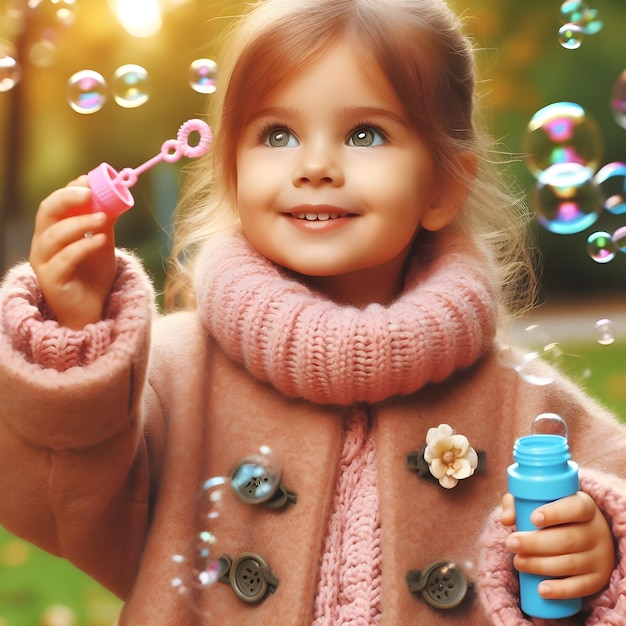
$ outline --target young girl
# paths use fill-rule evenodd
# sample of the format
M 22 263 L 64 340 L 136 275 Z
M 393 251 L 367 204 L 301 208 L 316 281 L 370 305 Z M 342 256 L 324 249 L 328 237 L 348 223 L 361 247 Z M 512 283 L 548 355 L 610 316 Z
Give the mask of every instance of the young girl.
M 626 621 L 624 551 L 626 544 L 626 439 L 621 425 L 559 374 L 546 369 L 553 382 L 539 387 L 520 375 L 495 338 L 498 321 L 521 307 L 531 279 L 521 214 L 494 174 L 485 141 L 473 124 L 474 69 L 471 45 L 444 0 L 267 0 L 257 3 L 235 28 L 222 68 L 212 150 L 193 170 L 180 205 L 168 300 L 187 310 L 155 316 L 152 287 L 136 258 L 114 249 L 113 224 L 102 214 L 89 212 L 90 192 L 83 177 L 44 199 L 37 215 L 29 263 L 11 270 L 0 293 L 0 522 L 17 534 L 70 561 L 126 600 L 119 624 L 136 626 L 212 624 L 354 625 L 529 624 L 519 607 L 516 570 L 557 577 L 540 583 L 544 598 L 585 597 L 582 610 L 561 624 L 617 624 Z M 581 466 L 581 492 L 536 510 L 533 520 L 542 530 L 516 534 L 506 475 L 515 438 L 531 432 L 534 418 L 556 412 L 567 422 L 572 456 Z

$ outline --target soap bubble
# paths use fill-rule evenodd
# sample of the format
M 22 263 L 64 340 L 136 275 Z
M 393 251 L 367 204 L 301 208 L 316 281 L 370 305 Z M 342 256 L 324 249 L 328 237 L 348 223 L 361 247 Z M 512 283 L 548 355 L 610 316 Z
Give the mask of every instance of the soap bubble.
M 175 592 L 185 596 L 191 610 L 206 619 L 211 616 L 208 609 L 209 601 L 205 594 L 227 571 L 229 563 L 222 558 L 223 553 L 213 525 L 219 518 L 224 495 L 230 493 L 230 478 L 223 476 L 214 476 L 204 482 L 200 491 L 202 516 L 200 526 L 181 549 L 172 556 L 172 572 L 170 576 L 170 584 Z
M 232 476 L 232 487 L 239 498 L 246 502 L 257 504 L 267 502 L 275 495 L 280 485 L 280 471 L 273 458 L 271 449 L 267 446 L 261 446 L 258 454 L 248 457 L 241 461 L 234 470 Z
M 218 476 L 209 479 L 204 482 L 202 489 L 201 498 L 205 513 L 206 520 L 215 520 L 220 516 L 224 493 L 229 488 L 231 480 L 228 477 Z
M 560 9 L 562 17 L 569 22 L 576 23 L 583 19 L 589 9 L 586 3 L 582 0 L 565 0 L 562 4 Z
M 598 11 L 594 9 L 590 9 L 585 2 L 578 0 L 566 0 L 561 7 L 561 14 L 565 22 L 575 25 L 581 28 L 584 34 L 591 35 L 598 33 L 603 28 L 603 24 L 598 18 Z
M 17 83 L 21 80 L 22 74 L 21 68 L 18 62 L 11 56 L 8 55 L 0 57 L 0 92 L 7 92 L 14 88 Z
M 550 384 L 554 381 L 554 369 L 562 372 L 571 379 L 582 384 L 591 375 L 587 361 L 579 355 L 569 353 L 563 350 L 561 344 L 554 340 L 542 325 L 538 323 L 533 323 L 524 328 L 522 333 L 516 334 L 515 341 L 517 348 L 503 351 L 504 365 L 513 368 L 525 382 L 538 386 L 544 386 Z
M 211 94 L 215 92 L 217 87 L 216 83 L 217 79 L 217 63 L 210 59 L 201 58 L 192 62 L 189 68 L 189 83 L 193 90 L 199 93 L 206 94 Z
M 553 413 L 543 413 L 534 418 L 532 425 L 532 434 L 550 434 L 562 436 L 566 439 L 568 438 L 568 427 L 566 422 L 560 415 Z
M 38 14 L 38 19 L 43 23 L 55 23 L 63 27 L 68 27 L 73 25 L 76 21 L 77 0 L 28 0 L 28 7 L 32 10 L 37 10 Z
M 594 330 L 597 343 L 604 345 L 609 345 L 615 342 L 616 331 L 614 322 L 612 320 L 604 318 L 599 320 L 595 323 Z
M 116 103 L 120 106 L 126 108 L 135 108 L 144 104 L 148 101 L 150 96 L 149 92 L 150 84 L 148 73 L 143 67 L 133 64 L 128 64 L 118 67 L 113 76 L 112 85 L 113 95 Z
M 602 167 L 594 176 L 594 182 L 598 187 L 602 195 L 605 209 L 614 214 L 617 215 L 626 213 L 626 163 L 620 162 L 612 162 Z
M 595 223 L 602 211 L 603 206 L 600 191 L 593 180 L 593 173 L 590 169 L 575 163 L 561 163 L 552 166 L 541 174 L 532 195 L 532 203 L 539 223 L 545 228 L 553 233 L 567 235 L 581 232 Z
M 558 34 L 559 41 L 562 47 L 569 50 L 579 49 L 582 44 L 585 34 L 582 28 L 576 24 L 568 23 L 560 27 Z
M 608 232 L 600 231 L 590 235 L 587 240 L 587 250 L 590 257 L 595 261 L 602 264 L 607 263 L 613 260 L 617 252 L 617 247 L 612 237 Z
M 577 21 L 576 25 L 583 29 L 584 35 L 595 35 L 603 29 L 603 22 L 598 17 L 598 11 L 594 9 L 588 9 L 584 14 L 582 18 Z
M 85 114 L 91 114 L 100 110 L 104 105 L 107 99 L 107 85 L 105 80 L 102 75 L 95 71 L 91 70 L 81 70 L 70 77 L 67 86 L 67 99 L 72 109 L 78 113 Z
M 521 359 L 514 364 L 514 368 L 525 381 L 534 385 L 543 386 L 553 382 L 553 373 L 541 365 L 545 362 L 556 362 L 560 358 L 561 352 L 558 343 L 552 341 L 546 330 L 539 324 L 531 324 L 524 329 L 520 342 L 522 352 Z
M 622 226 L 616 230 L 613 234 L 612 238 L 616 246 L 622 253 L 626 253 L 626 226 Z
M 51 67 L 55 60 L 57 50 L 55 44 L 48 39 L 42 39 L 32 45 L 28 56 L 31 63 L 36 66 L 42 68 Z
M 54 5 L 55 15 L 55 19 L 58 24 L 64 27 L 70 27 L 76 22 L 77 16 L 76 14 L 77 4 L 76 0 L 52 0 L 52 4 Z
M 616 121 L 622 128 L 626 129 L 626 69 L 620 75 L 614 84 L 612 92 L 611 107 L 613 115 Z
M 575 163 L 596 170 L 602 154 L 602 140 L 598 124 L 580 105 L 569 102 L 557 102 L 542 108 L 533 115 L 527 127 L 523 142 L 523 148 L 530 171 L 537 177 L 551 166 L 561 163 Z

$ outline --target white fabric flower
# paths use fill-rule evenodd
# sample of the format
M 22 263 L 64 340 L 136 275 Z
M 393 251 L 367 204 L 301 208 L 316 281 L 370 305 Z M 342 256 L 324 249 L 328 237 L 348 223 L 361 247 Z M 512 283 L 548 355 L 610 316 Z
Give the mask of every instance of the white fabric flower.
M 435 428 L 430 428 L 427 434 L 424 457 L 429 466 L 431 474 L 438 479 L 441 486 L 448 489 L 455 487 L 460 479 L 467 478 L 473 474 L 478 464 L 478 456 L 476 452 L 470 445 L 468 440 L 465 436 L 458 434 L 447 424 L 442 424 Z

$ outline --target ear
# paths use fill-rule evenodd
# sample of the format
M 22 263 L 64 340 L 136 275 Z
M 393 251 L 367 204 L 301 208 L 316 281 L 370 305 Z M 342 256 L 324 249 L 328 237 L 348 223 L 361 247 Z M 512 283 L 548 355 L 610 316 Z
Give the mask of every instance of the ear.
M 425 229 L 431 231 L 437 231 L 451 223 L 464 205 L 476 177 L 478 165 L 477 156 L 472 152 L 462 152 L 458 157 L 459 171 L 451 181 L 446 182 L 445 189 L 441 188 L 437 196 L 421 219 L 421 226 Z

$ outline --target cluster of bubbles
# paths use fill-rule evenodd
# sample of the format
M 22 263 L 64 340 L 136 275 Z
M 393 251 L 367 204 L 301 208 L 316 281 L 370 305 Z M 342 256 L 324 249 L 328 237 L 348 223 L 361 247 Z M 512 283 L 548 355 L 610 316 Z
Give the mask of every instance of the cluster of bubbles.
M 117 69 L 111 79 L 109 86 L 102 74 L 93 69 L 84 69 L 72 75 L 69 79 L 66 87 L 67 101 L 73 110 L 82 114 L 90 114 L 100 110 L 108 100 L 109 90 L 118 105 L 125 108 L 136 108 L 146 103 L 150 99 L 151 83 L 150 76 L 144 67 L 134 64 L 124 64 Z M 15 1 L 8 5 L 4 17 L 10 25 L 9 29 L 18 32 L 25 27 L 25 11 L 36 11 L 40 13 L 41 21 L 51 25 L 44 30 L 41 39 L 32 45 L 28 53 L 28 62 L 39 67 L 48 67 L 53 64 L 56 51 L 57 27 L 68 28 L 76 22 L 77 0 L 28 0 L 24 3 Z M 0 39 L 0 92 L 9 92 L 23 79 L 23 68 L 18 60 L 14 45 L 7 40 Z M 191 88 L 200 94 L 212 94 L 216 91 L 217 65 L 212 59 L 198 58 L 188 66 L 188 81 Z
M 557 102 L 542 108 L 533 115 L 527 127 L 523 144 L 526 163 L 536 182 L 531 194 L 531 201 L 538 223 L 548 231 L 561 235 L 572 235 L 592 228 L 604 211 L 616 216 L 626 215 L 626 162 L 601 163 L 603 144 L 598 124 L 580 105 L 573 102 Z M 553 341 L 542 325 L 532 324 L 525 328 L 518 340 L 523 354 L 511 356 L 506 348 L 503 353 L 520 376 L 533 385 L 546 385 L 553 382 L 553 369 L 545 366 L 546 362 L 581 383 L 590 377 L 590 370 L 582 357 L 565 352 L 557 341 Z M 584 36 L 596 34 L 603 26 L 596 11 L 580 0 L 566 0 L 560 7 L 564 24 L 559 31 L 559 41 L 564 48 L 571 50 L 579 48 Z M 596 263 L 609 263 L 620 253 L 626 253 L 626 226 L 621 226 L 613 232 L 597 231 L 587 236 L 587 254 Z M 626 69 L 614 82 L 610 108 L 616 123 L 626 130 Z M 595 322 L 592 332 L 596 342 L 604 347 L 616 342 L 616 324 L 611 319 L 604 317 Z
M 603 28 L 603 24 L 598 17 L 598 11 L 594 9 L 590 9 L 583 0 L 565 0 L 561 6 L 561 14 L 563 23 L 558 32 L 558 36 L 561 46 L 569 50 L 579 48 L 582 44 L 583 40 L 586 35 L 592 35 L 597 33 Z
M 71 108 L 79 114 L 91 114 L 100 110 L 108 100 L 109 86 L 106 80 L 99 72 L 89 69 L 84 69 L 73 74 L 67 82 L 67 99 Z M 150 76 L 144 67 L 134 64 L 125 64 L 116 69 L 112 77 L 110 87 L 115 103 L 124 108 L 136 108 L 146 103 L 150 99 L 151 83 Z M 189 86 L 195 91 L 202 94 L 210 94 L 216 92 L 217 64 L 211 59 L 201 58 L 193 61 L 190 65 L 188 71 Z
M 520 353 L 514 353 L 510 347 L 504 347 L 501 354 L 501 358 L 505 364 L 511 367 L 527 382 L 536 386 L 545 386 L 554 382 L 554 371 L 561 371 L 571 379 L 582 385 L 591 378 L 591 371 L 587 360 L 582 356 L 566 351 L 560 343 L 554 340 L 544 325 L 532 322 L 519 333 L 515 343 L 521 349 Z M 592 331 L 595 342 L 602 346 L 608 346 L 615 343 L 618 334 L 616 322 L 608 318 L 601 318 L 594 323 Z
M 25 10 L 45 13 L 44 20 L 50 26 L 43 30 L 41 38 L 31 45 L 28 55 L 28 61 L 35 66 L 43 68 L 52 66 L 56 51 L 57 28 L 69 28 L 76 22 L 77 14 L 77 0 L 28 0 L 24 2 L 9 2 L 6 8 L 4 17 L 9 26 L 9 30 L 18 32 L 25 27 Z M 20 81 L 23 73 L 22 66 L 18 60 L 13 44 L 6 40 L 0 40 L 0 92 L 7 92 L 14 88 Z
M 602 151 L 602 141 L 597 123 L 580 105 L 570 102 L 558 102 L 542 108 L 531 119 L 524 138 L 524 150 L 528 167 L 537 180 L 531 198 L 538 222 L 545 228 L 553 233 L 565 235 L 579 233 L 594 225 L 604 210 L 614 215 L 626 215 L 626 162 L 610 162 L 599 168 Z M 589 235 L 587 249 L 590 257 L 597 262 L 606 263 L 614 259 L 618 252 L 626 253 L 626 227 L 620 227 L 614 233 L 598 232 Z M 612 104 L 615 120 L 626 129 L 626 71 L 621 74 L 615 85 Z
M 572 102 L 557 102 L 544 107 L 534 114 L 527 127 L 523 147 L 528 168 L 537 181 L 530 198 L 539 224 L 553 233 L 565 235 L 579 233 L 593 226 L 604 210 L 614 215 L 626 214 L 626 162 L 611 162 L 600 167 L 603 147 L 598 123 L 580 105 Z M 561 6 L 561 14 L 565 22 L 560 32 L 569 35 L 560 41 L 565 48 L 572 49 L 579 47 L 583 35 L 598 33 L 602 27 L 597 11 L 589 8 L 585 2 L 578 0 L 565 0 Z M 620 253 L 626 253 L 626 225 L 611 233 L 603 231 L 594 232 L 587 238 L 587 254 L 597 263 L 609 263 Z M 626 129 L 626 69 L 614 82 L 610 106 L 614 119 L 621 128 Z
M 259 488 L 274 489 L 280 481 L 280 473 L 271 448 L 266 445 L 261 445 L 257 452 L 243 460 L 230 476 L 214 476 L 206 480 L 201 487 L 200 494 L 202 521 L 195 534 L 185 547 L 171 557 L 172 567 L 171 587 L 177 593 L 184 595 L 195 613 L 205 618 L 210 618 L 210 610 L 204 593 L 229 573 L 230 562 L 223 558 L 224 551 L 215 531 L 216 524 L 220 520 L 224 503 L 229 498 L 241 498 L 240 491 L 244 483 L 262 475 L 265 479 Z

